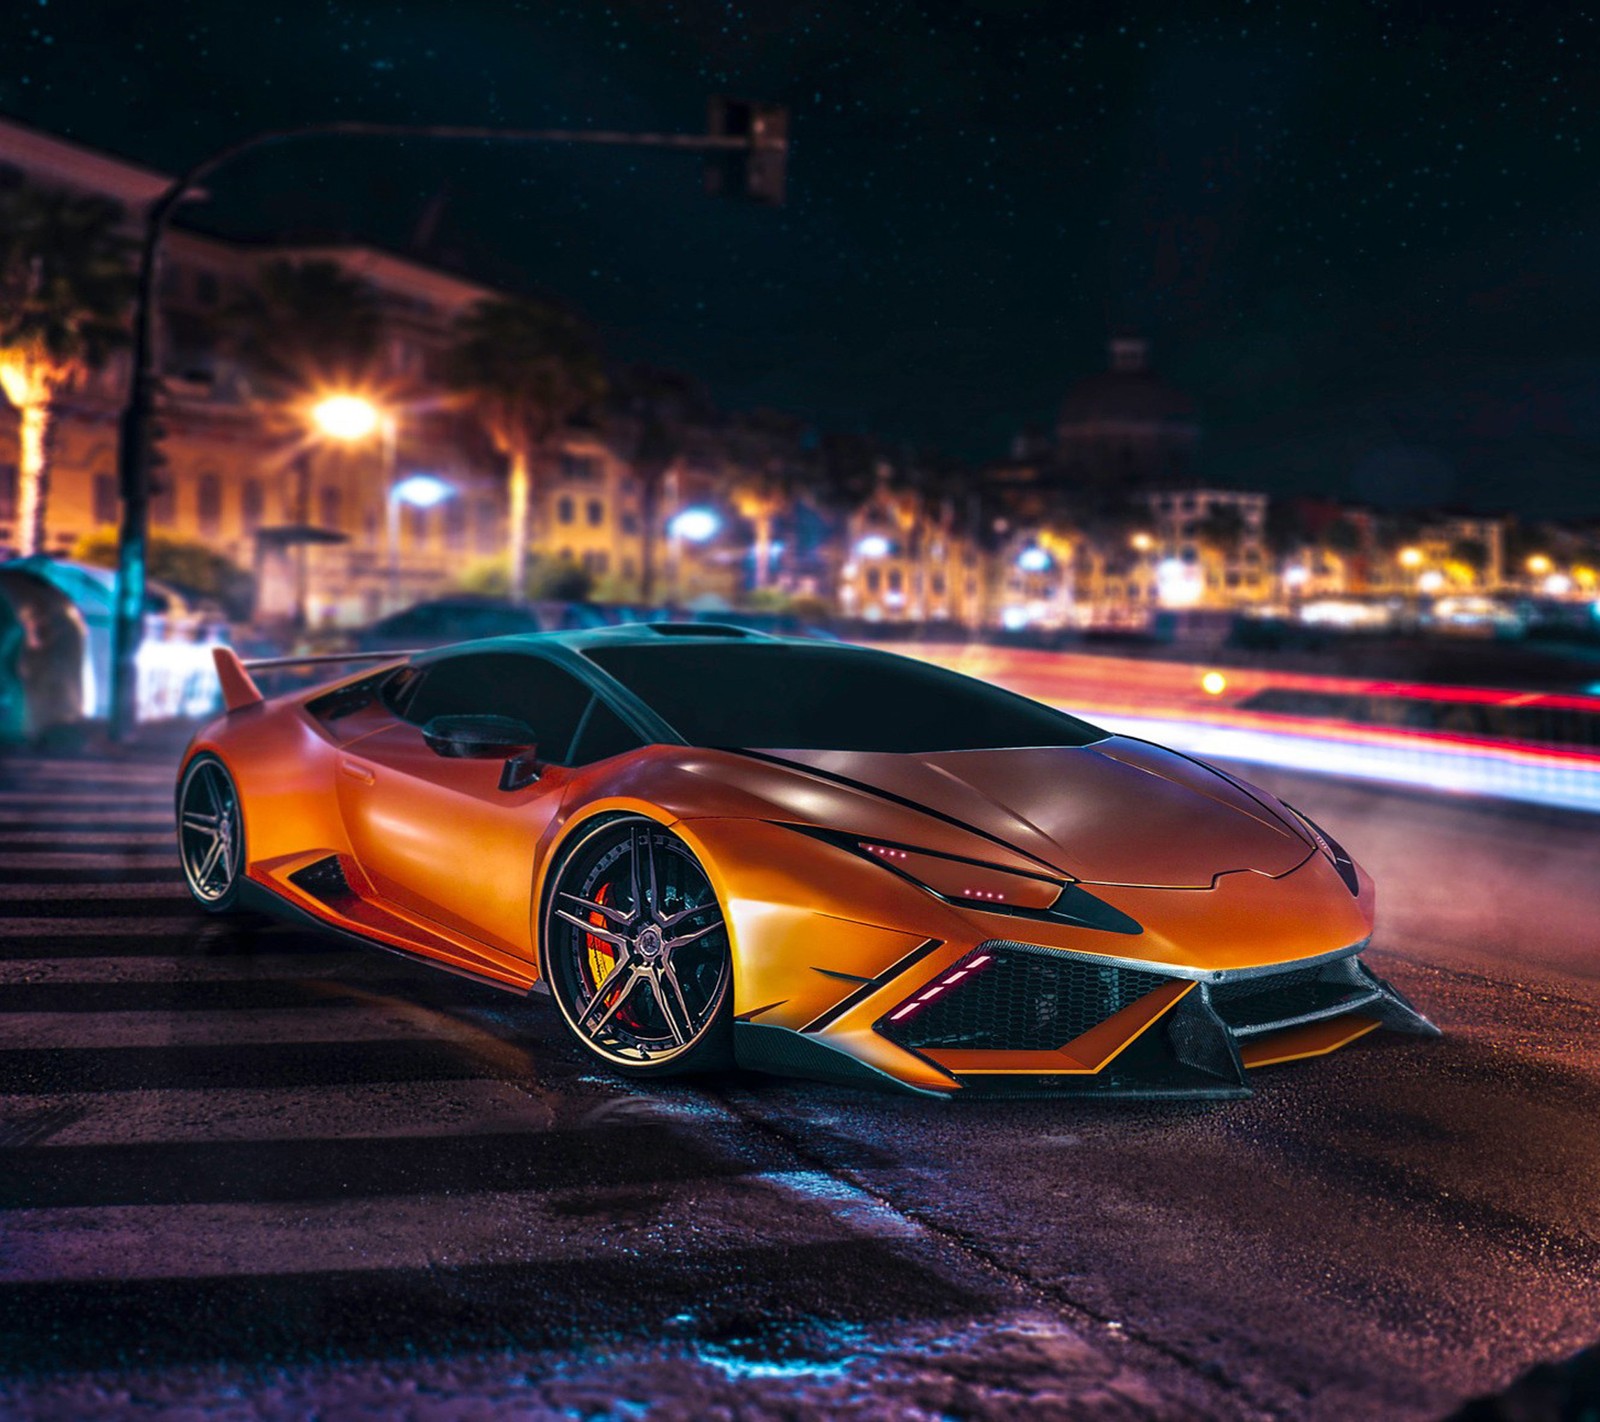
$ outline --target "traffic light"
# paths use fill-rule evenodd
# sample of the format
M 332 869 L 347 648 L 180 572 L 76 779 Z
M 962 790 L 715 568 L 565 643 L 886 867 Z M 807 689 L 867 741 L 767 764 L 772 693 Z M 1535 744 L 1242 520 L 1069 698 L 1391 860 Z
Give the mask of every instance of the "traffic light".
M 747 146 L 708 153 L 705 168 L 705 184 L 708 194 L 741 198 L 776 206 L 784 203 L 786 178 L 788 115 L 784 106 L 715 96 L 709 103 L 708 131 L 711 137 L 745 139 Z

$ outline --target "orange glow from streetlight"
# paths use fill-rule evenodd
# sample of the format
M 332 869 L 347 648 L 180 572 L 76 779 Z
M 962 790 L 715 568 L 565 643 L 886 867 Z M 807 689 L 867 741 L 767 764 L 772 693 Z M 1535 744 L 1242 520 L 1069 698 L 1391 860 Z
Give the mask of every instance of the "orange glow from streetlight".
M 1413 569 L 1420 567 L 1424 559 L 1422 549 L 1415 547 L 1406 547 L 1401 549 L 1398 555 L 1398 561 L 1404 568 Z
M 361 395 L 345 393 L 326 396 L 311 408 L 311 419 L 321 433 L 342 441 L 356 441 L 369 437 L 378 429 L 381 418 L 379 409 L 373 401 Z
M 1535 554 L 1528 557 L 1526 561 L 1526 568 L 1529 573 L 1538 576 L 1544 576 L 1550 574 L 1553 569 L 1552 559 L 1543 554 Z
M 1130 543 L 1133 549 L 1142 552 L 1147 552 L 1154 548 L 1154 538 L 1147 532 L 1135 532 L 1130 539 Z

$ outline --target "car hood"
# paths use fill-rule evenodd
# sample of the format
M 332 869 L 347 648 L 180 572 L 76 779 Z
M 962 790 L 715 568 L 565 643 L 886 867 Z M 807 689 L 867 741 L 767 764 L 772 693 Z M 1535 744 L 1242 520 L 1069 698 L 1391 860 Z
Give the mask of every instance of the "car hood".
M 1141 741 L 1112 737 L 1087 747 L 1029 748 L 901 754 L 871 752 L 771 750 L 759 753 L 931 812 L 945 821 L 959 821 L 987 840 L 1001 840 L 1035 860 L 1085 883 L 1170 888 L 1210 888 L 1219 874 L 1248 871 L 1276 877 L 1294 870 L 1315 851 L 1312 843 L 1265 794 L 1259 798 L 1199 762 Z

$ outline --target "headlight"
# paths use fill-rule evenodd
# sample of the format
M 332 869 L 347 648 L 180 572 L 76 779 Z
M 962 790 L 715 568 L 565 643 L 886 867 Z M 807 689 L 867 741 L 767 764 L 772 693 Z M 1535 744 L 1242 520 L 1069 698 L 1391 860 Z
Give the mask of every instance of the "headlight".
M 1296 816 L 1306 828 L 1319 848 L 1334 866 L 1352 895 L 1359 895 L 1359 880 L 1354 861 L 1336 840 L 1302 812 L 1285 802 L 1280 802 Z
M 1064 883 L 979 864 L 871 841 L 858 841 L 859 850 L 947 899 L 983 905 L 1038 911 L 1048 910 L 1062 894 Z
M 852 847 L 945 900 L 998 913 L 1011 914 L 1112 933 L 1136 935 L 1143 932 L 1142 926 L 1133 918 L 1078 885 L 877 841 L 855 840 Z

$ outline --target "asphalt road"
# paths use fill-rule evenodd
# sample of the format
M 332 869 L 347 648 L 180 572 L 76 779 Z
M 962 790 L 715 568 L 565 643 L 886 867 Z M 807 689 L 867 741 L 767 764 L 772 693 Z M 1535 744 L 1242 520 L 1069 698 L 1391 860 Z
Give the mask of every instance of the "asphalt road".
M 546 999 L 518 999 L 292 929 L 224 926 L 187 907 L 170 842 L 170 767 L 150 760 L 0 761 L 0 1417 L 633 1417 L 1428 1418 L 1599 1338 L 1600 1063 L 1592 1043 L 1600 957 L 1600 820 L 1249 771 L 1326 824 L 1375 872 L 1382 896 L 1376 965 L 1445 1029 L 1441 1042 L 1369 1038 L 1333 1058 L 1261 1072 L 1253 1100 L 1209 1106 L 1052 1102 L 946 1104 L 741 1076 L 646 1092 L 587 1068 L 564 1041 Z

